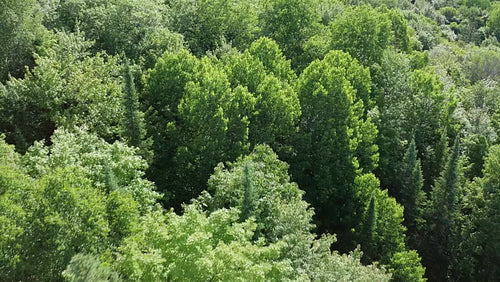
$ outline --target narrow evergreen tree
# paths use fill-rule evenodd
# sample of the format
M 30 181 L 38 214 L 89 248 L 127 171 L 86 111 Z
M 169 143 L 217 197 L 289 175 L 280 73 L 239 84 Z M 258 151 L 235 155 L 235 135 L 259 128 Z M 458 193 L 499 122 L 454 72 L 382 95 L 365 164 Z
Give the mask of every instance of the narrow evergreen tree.
M 422 209 L 425 199 L 425 194 L 422 189 L 423 187 L 423 178 L 420 159 L 417 156 L 418 152 L 416 146 L 414 138 L 413 137 L 404 156 L 403 161 L 403 169 L 402 176 L 403 178 L 402 185 L 399 197 L 400 202 L 404 207 L 405 226 L 407 227 L 409 236 L 412 237 L 415 235 L 417 223 L 422 220 Z
M 14 139 L 16 146 L 17 151 L 23 153 L 21 152 L 25 152 L 28 149 L 29 145 L 21 130 L 20 130 L 18 126 L 15 126 L 14 135 Z
M 362 248 L 364 252 L 365 257 L 364 258 L 365 262 L 371 262 L 372 259 L 376 252 L 373 238 L 376 227 L 376 210 L 375 197 L 372 195 L 369 205 L 366 210 L 363 224 L 362 237 Z
M 448 158 L 445 168 L 436 182 L 431 193 L 429 208 L 427 212 L 427 216 L 429 223 L 430 232 L 427 235 L 429 244 L 426 248 L 427 260 L 426 260 L 429 271 L 429 275 L 432 280 L 438 281 L 442 281 L 446 280 L 448 269 L 450 262 L 450 243 L 456 215 L 456 199 L 459 192 L 459 181 L 460 165 L 459 161 L 460 153 L 460 138 L 458 135 L 455 140 L 453 149 Z
M 254 189 L 250 174 L 250 169 L 248 164 L 245 164 L 244 168 L 243 183 L 244 192 L 242 204 L 241 209 L 241 220 L 243 221 L 249 218 L 252 214 L 254 207 L 254 196 L 253 189 Z
M 144 121 L 143 113 L 140 111 L 140 107 L 138 95 L 136 90 L 132 73 L 129 65 L 128 60 L 125 60 L 125 73 L 124 80 L 125 78 L 124 95 L 124 107 L 125 111 L 124 118 L 124 136 L 127 140 L 128 144 L 135 147 L 141 148 L 143 144 L 142 143 L 145 136 Z
M 112 169 L 108 166 L 106 167 L 105 176 L 105 182 L 106 188 L 108 191 L 109 192 L 117 190 L 118 186 L 118 184 L 116 178 Z

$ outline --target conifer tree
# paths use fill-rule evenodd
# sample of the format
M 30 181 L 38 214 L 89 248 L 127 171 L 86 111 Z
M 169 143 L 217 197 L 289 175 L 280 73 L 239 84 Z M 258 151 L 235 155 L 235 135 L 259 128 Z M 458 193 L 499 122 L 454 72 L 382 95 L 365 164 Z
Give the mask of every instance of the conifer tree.
M 365 213 L 365 218 L 364 218 L 362 234 L 364 246 L 362 246 L 364 253 L 366 262 L 369 262 L 373 256 L 375 251 L 375 247 L 373 243 L 373 238 L 376 227 L 376 211 L 375 198 L 376 197 L 372 196 L 368 207 Z
M 455 231 L 452 243 L 452 263 L 450 266 L 450 275 L 454 281 L 497 281 L 500 276 L 500 246 L 498 238 L 500 237 L 500 145 L 495 145 L 490 147 L 488 154 L 485 158 L 484 162 L 483 177 L 477 178 L 464 189 L 463 198 L 459 200 L 457 211 L 461 208 Z
M 144 119 L 143 114 L 140 110 L 140 107 L 138 95 L 135 86 L 132 72 L 131 71 L 128 60 L 125 60 L 125 73 L 124 80 L 125 78 L 124 95 L 124 107 L 125 111 L 124 120 L 124 136 L 127 140 L 129 145 L 140 148 L 145 135 L 144 123 Z
M 108 166 L 106 167 L 105 176 L 105 181 L 106 189 L 110 192 L 117 190 L 118 186 L 118 185 L 115 174 L 114 173 L 112 169 Z
M 422 189 L 423 187 L 423 178 L 420 159 L 417 156 L 418 152 L 416 146 L 414 138 L 413 137 L 403 159 L 403 173 L 402 171 L 403 180 L 399 198 L 400 203 L 404 205 L 404 211 L 405 225 L 408 229 L 408 233 L 410 236 L 414 235 L 418 221 L 422 220 L 422 208 L 425 198 L 425 194 Z
M 445 168 L 436 182 L 431 193 L 429 208 L 427 212 L 427 218 L 430 223 L 427 244 L 428 244 L 426 252 L 427 256 L 428 273 L 431 279 L 437 281 L 442 281 L 446 280 L 449 264 L 450 266 L 450 243 L 456 215 L 456 201 L 459 191 L 460 155 L 460 137 L 457 136 L 454 143 L 453 149 L 448 158 Z

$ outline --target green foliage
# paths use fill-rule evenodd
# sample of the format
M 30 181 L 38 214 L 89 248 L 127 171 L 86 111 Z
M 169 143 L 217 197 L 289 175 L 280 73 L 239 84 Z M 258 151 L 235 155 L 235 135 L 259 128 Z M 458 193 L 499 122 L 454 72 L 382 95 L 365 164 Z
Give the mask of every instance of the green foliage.
M 115 138 L 120 130 L 119 123 L 123 114 L 121 107 L 121 82 L 119 78 L 119 69 L 116 57 L 111 57 L 101 54 L 94 56 L 88 56 L 87 50 L 90 44 L 82 38 L 80 34 L 57 33 L 52 46 L 41 51 L 42 55 L 37 56 L 36 62 L 37 66 L 22 79 L 11 79 L 6 86 L 0 86 L 1 121 L 0 130 L 7 133 L 7 140 L 16 144 L 22 153 L 26 150 L 27 146 L 19 146 L 24 143 L 29 146 L 36 140 L 48 138 L 57 127 L 85 126 L 90 130 L 109 140 Z
M 167 6 L 162 1 L 154 0 L 115 0 L 109 1 L 97 0 L 89 1 L 63 1 L 53 9 L 53 15 L 47 19 L 49 26 L 55 29 L 74 31 L 80 30 L 85 32 L 87 38 L 95 42 L 94 50 L 105 50 L 108 54 L 115 55 L 123 53 L 137 63 L 148 68 L 154 66 L 156 60 L 166 51 L 175 51 L 183 48 L 183 41 L 181 36 L 168 30 Z
M 421 259 L 416 251 L 412 250 L 412 251 L 397 252 L 392 256 L 390 264 L 393 268 L 390 271 L 392 275 L 392 280 L 395 281 L 426 281 L 427 279 L 423 278 L 425 273 L 425 268 L 421 264 Z
M 240 85 L 232 90 L 226 74 L 213 59 L 207 57 L 202 60 L 200 76 L 196 82 L 189 82 L 186 86 L 184 95 L 178 108 L 183 131 L 179 132 L 184 135 L 178 144 L 177 152 L 174 158 L 178 175 L 183 175 L 184 189 L 192 192 L 180 196 L 185 200 L 195 197 L 200 192 L 200 188 L 204 187 L 209 176 L 218 162 L 226 160 L 232 160 L 249 151 L 248 133 L 249 118 L 255 108 L 256 100 L 248 90 Z
M 209 187 L 213 194 L 204 193 L 199 199 L 184 207 L 184 212 L 182 216 L 171 213 L 153 212 L 142 218 L 137 232 L 126 239 L 120 249 L 116 266 L 127 279 L 149 281 L 158 279 L 189 280 L 211 279 L 216 281 L 239 280 L 309 280 L 332 281 L 343 279 L 355 281 L 367 281 L 374 278 L 380 281 L 388 281 L 389 276 L 373 266 L 363 267 L 359 261 L 359 253 L 341 256 L 331 252 L 330 246 L 334 241 L 333 237 L 326 236 L 315 241 L 315 235 L 310 233 L 312 212 L 302 197 L 303 192 L 289 179 L 286 163 L 280 161 L 268 146 L 257 146 L 251 154 L 225 166 L 220 164 L 210 179 Z M 248 178 L 252 182 L 253 206 L 250 218 L 242 221 L 242 214 L 248 199 Z
M 9 145 L 5 142 L 5 138 L 2 134 L 0 137 L 0 277 L 4 280 L 15 275 L 15 269 L 20 262 L 20 254 L 23 246 L 17 242 L 23 237 L 25 230 L 24 226 L 26 215 L 25 209 L 16 200 L 16 193 L 20 193 L 22 188 L 32 184 L 32 180 L 24 174 L 23 175 L 19 156 L 14 150 L 14 146 Z
M 425 50 L 429 50 L 437 44 L 438 40 L 437 36 L 439 33 L 439 28 L 436 22 L 424 16 L 415 14 L 411 14 L 409 17 L 408 22 L 409 27 L 411 27 L 411 31 L 414 35 L 414 41 L 412 49 L 419 51 Z
M 203 55 L 208 51 L 214 50 L 227 42 L 240 50 L 244 50 L 256 39 L 260 29 L 258 25 L 258 18 L 261 7 L 260 2 L 246 0 L 238 1 L 216 0 L 217 1 L 183 0 L 175 0 L 171 1 L 167 1 L 170 12 L 171 21 L 169 25 L 173 30 L 183 35 L 193 54 L 199 56 Z
M 0 78 L 0 82 L 5 82 L 9 74 L 15 77 L 22 77 L 25 71 L 25 66 L 33 66 L 34 59 L 32 53 L 46 40 L 47 32 L 41 23 L 43 15 L 39 10 L 37 0 L 26 0 L 22 1 L 10 0 L 5 0 L 0 3 L 0 43 Z
M 11 220 L 11 226 L 7 226 L 7 230 L 12 239 L 7 241 L 7 245 L 1 248 L 3 259 L 14 246 L 16 246 L 15 256 L 5 264 L 6 268 L 2 272 L 2 280 L 27 280 L 52 281 L 60 278 L 60 274 L 73 255 L 78 251 L 87 252 L 98 252 L 104 250 L 107 246 L 106 236 L 109 230 L 106 213 L 104 196 L 95 188 L 90 183 L 77 168 L 55 169 L 35 182 L 26 177 L 22 186 L 8 186 L 9 190 L 2 195 L 2 208 L 0 214 L 7 215 L 18 209 L 17 215 L 23 218 Z
M 381 182 L 382 186 L 387 188 L 391 194 L 397 197 L 397 191 L 400 190 L 400 168 L 403 166 L 401 162 L 404 154 L 404 141 L 410 136 L 412 128 L 405 128 L 405 116 L 409 111 L 411 94 L 409 84 L 411 72 L 409 60 L 404 55 L 388 51 L 385 51 L 379 66 L 371 69 L 374 99 L 378 108 L 378 117 L 373 119 L 379 131 L 377 138 L 377 144 L 379 148 L 380 159 L 378 168 L 375 171 Z
M 353 57 L 357 59 L 362 63 L 367 66 L 380 61 L 383 50 L 389 45 L 391 36 L 391 22 L 389 16 L 378 9 L 374 9 L 368 6 L 361 6 L 348 9 L 338 17 L 330 24 L 331 38 L 331 48 L 343 50 L 347 52 Z
M 273 280 L 288 276 L 292 269 L 288 261 L 277 261 L 282 247 L 281 243 L 265 246 L 250 242 L 256 225 L 250 220 L 239 223 L 239 211 L 234 209 L 222 209 L 214 212 L 209 215 L 201 211 L 201 207 L 197 203 L 185 207 L 184 215 L 179 216 L 171 212 L 164 214 L 158 212 L 152 213 L 141 219 L 141 224 L 137 233 L 126 239 L 120 249 L 120 253 L 117 259 L 117 268 L 129 279 L 142 281 L 165 280 L 215 280 L 219 281 L 238 280 L 242 279 L 254 281 L 261 280 Z
M 110 230 L 109 236 L 111 240 L 114 240 L 114 244 L 118 245 L 121 239 L 131 234 L 138 222 L 140 214 L 140 210 L 139 203 L 134 198 L 132 194 L 124 189 L 112 191 L 108 194 L 107 203 L 107 211 Z
M 125 61 L 125 69 L 124 73 L 125 81 L 124 92 L 125 96 L 124 101 L 125 114 L 124 125 L 124 135 L 128 142 L 130 146 L 140 147 L 142 139 L 144 138 L 143 118 L 142 114 L 139 109 L 139 104 L 137 92 L 135 88 L 134 80 L 130 68 L 128 61 Z
M 476 48 L 478 47 L 470 49 L 463 63 L 463 69 L 465 76 L 469 79 L 472 84 L 482 80 L 488 80 L 499 81 L 500 77 L 500 53 L 499 48 Z
M 446 18 L 447 22 L 452 22 L 457 21 L 457 16 L 458 18 L 459 14 L 458 10 L 454 7 L 444 7 L 440 9 L 439 8 L 439 13 L 441 13 Z
M 119 143 L 109 144 L 95 136 L 82 131 L 73 134 L 58 129 L 52 139 L 52 145 L 47 147 L 37 142 L 21 159 L 2 139 L 0 145 L 1 158 L 0 185 L 0 217 L 2 236 L 0 242 L 1 280 L 29 280 L 48 281 L 61 280 L 61 273 L 76 253 L 100 254 L 117 247 L 122 238 L 133 232 L 140 215 L 152 210 L 157 194 L 152 190 L 153 184 L 141 178 L 146 164 L 136 154 L 136 150 Z M 77 274 L 72 269 L 88 262 L 76 261 L 68 271 L 69 279 Z M 112 175 L 116 175 L 114 190 L 110 186 Z
M 210 178 L 208 187 L 214 196 L 205 195 L 202 197 L 209 210 L 215 210 L 225 207 L 235 207 L 240 209 L 244 218 L 245 211 L 249 213 L 249 202 L 251 202 L 251 215 L 257 223 L 256 236 L 265 238 L 269 242 L 275 242 L 281 240 L 285 237 L 293 237 L 308 234 L 312 227 L 310 223 L 312 216 L 312 211 L 307 208 L 308 204 L 302 200 L 303 192 L 299 190 L 295 183 L 291 183 L 288 174 L 288 165 L 278 160 L 277 155 L 267 146 L 260 145 L 255 147 L 252 153 L 246 157 L 225 166 L 221 164 L 215 169 L 215 173 Z M 248 185 L 252 186 L 250 196 L 248 190 Z
M 485 160 L 485 164 L 482 178 L 476 178 L 469 186 L 460 204 L 460 208 L 462 216 L 459 220 L 460 224 L 457 235 L 455 235 L 453 263 L 451 272 L 454 279 L 467 280 L 481 280 L 485 281 L 494 280 L 499 276 L 499 270 L 497 262 L 499 261 L 499 245 L 495 238 L 499 236 L 500 207 L 499 186 L 500 180 L 498 176 L 498 171 L 500 168 L 500 146 L 496 145 L 489 148 L 489 152 Z
M 463 3 L 468 7 L 478 7 L 484 9 L 486 9 L 490 7 L 490 0 L 467 0 Z
M 243 187 L 244 190 L 243 199 L 241 206 L 241 218 L 243 221 L 247 219 L 253 214 L 255 203 L 255 198 L 253 190 L 253 184 L 251 179 L 248 165 L 247 164 L 244 168 L 244 172 Z
M 371 260 L 380 261 L 385 264 L 388 264 L 392 255 L 397 252 L 405 250 L 404 233 L 406 229 L 402 224 L 403 220 L 403 207 L 396 202 L 394 198 L 389 197 L 387 191 L 379 188 L 379 182 L 373 174 L 365 174 L 356 178 L 356 195 L 366 208 L 364 217 L 365 221 L 360 223 L 361 227 L 359 229 L 361 240 L 363 240 L 363 233 L 367 234 L 366 229 L 367 226 L 373 230 L 369 236 L 371 241 L 367 242 Z M 371 210 L 371 199 L 373 199 L 373 210 Z M 361 241 L 362 250 L 365 242 Z
M 72 257 L 70 262 L 67 267 L 62 274 L 65 280 L 65 281 L 78 282 L 92 281 L 101 282 L 113 281 L 114 282 L 121 281 L 116 273 L 107 266 L 102 265 L 99 258 L 92 255 L 77 254 Z
M 145 81 L 144 104 L 148 111 L 146 112 L 145 119 L 147 126 L 148 135 L 152 136 L 153 142 L 152 148 L 154 153 L 154 158 L 148 173 L 148 177 L 157 183 L 159 190 L 169 194 L 166 196 L 171 197 L 175 195 L 175 190 L 171 188 L 174 181 L 174 168 L 171 164 L 172 160 L 176 154 L 178 141 L 176 135 L 177 133 L 176 124 L 180 119 L 178 110 L 179 104 L 184 94 L 184 87 L 190 81 L 194 80 L 200 62 L 192 55 L 186 51 L 181 51 L 178 53 L 172 53 L 166 52 L 158 61 L 153 69 L 148 72 Z M 180 198 L 179 206 L 184 198 Z M 168 186 L 170 191 L 166 191 Z
M 487 26 L 494 35 L 500 40 L 500 5 L 499 3 L 495 3 L 491 8 L 486 24 Z
M 290 66 L 290 61 L 285 59 L 278 46 L 272 39 L 262 38 L 253 43 L 245 54 L 228 57 L 227 68 L 232 87 L 242 86 L 247 87 L 249 91 L 256 99 L 255 109 L 249 120 L 249 139 L 252 144 L 268 144 L 280 154 L 286 153 L 291 150 L 290 146 L 290 138 L 296 131 L 296 127 L 301 113 L 299 100 L 293 87 L 296 81 L 296 76 Z
M 498 281 L 498 142 L 500 136 L 499 64 L 499 2 L 489 0 L 11 0 L 0 1 L 0 281 L 70 281 L 101 280 L 422 281 L 425 270 L 414 248 L 421 252 L 431 280 Z M 159 198 L 152 181 L 166 194 L 159 203 L 177 210 L 165 211 L 157 202 Z M 462 138 L 460 147 L 448 148 L 451 140 Z
M 149 161 L 151 157 L 151 153 L 149 149 L 151 145 L 151 139 L 146 139 L 146 131 L 144 121 L 144 114 L 140 108 L 139 98 L 136 90 L 134 80 L 128 61 L 127 59 L 125 62 L 125 74 L 124 99 L 123 103 L 124 107 L 124 120 L 122 121 L 124 130 L 123 135 L 128 143 L 128 145 L 136 147 L 141 150 L 141 154 L 145 159 Z
M 435 47 L 428 52 L 429 59 L 429 63 L 435 67 L 435 72 L 439 75 L 440 79 L 443 83 L 445 89 L 451 89 L 455 87 L 459 87 L 468 85 L 468 81 L 463 72 L 462 66 L 463 62 L 463 57 L 465 52 L 462 48 L 458 48 L 452 45 L 441 44 Z
M 209 181 L 209 189 L 213 195 L 205 194 L 201 197 L 202 202 L 210 212 L 224 207 L 240 209 L 243 218 L 249 208 L 248 202 L 251 197 L 251 215 L 257 225 L 253 236 L 253 240 L 269 243 L 284 242 L 280 258 L 291 260 L 294 271 L 294 276 L 304 273 L 311 274 L 308 270 L 308 261 L 303 258 L 312 255 L 310 249 L 314 236 L 309 231 L 314 227 L 311 223 L 313 212 L 302 199 L 303 191 L 299 190 L 295 183 L 291 183 L 288 174 L 288 165 L 278 160 L 277 155 L 267 146 L 255 146 L 255 148 L 251 154 L 233 163 L 228 164 L 227 168 L 221 164 L 216 169 Z M 250 198 L 248 194 L 248 179 L 251 179 L 252 191 Z
M 384 12 L 387 13 L 391 22 L 391 31 L 392 29 L 391 38 L 391 43 L 395 48 L 404 52 L 410 52 L 410 41 L 408 28 L 407 21 L 401 11 L 395 9 Z M 384 11 L 382 8 L 381 11 Z
M 264 37 L 259 39 L 252 43 L 248 50 L 251 55 L 260 61 L 265 68 L 267 72 L 272 74 L 279 79 L 286 82 L 291 83 L 296 79 L 296 75 L 292 69 L 290 61 L 286 59 L 277 43 L 271 39 Z
M 465 138 L 464 139 L 464 152 L 467 158 L 467 164 L 464 172 L 467 178 L 471 180 L 475 177 L 482 177 L 482 171 L 484 162 L 483 159 L 487 154 L 490 145 L 497 142 L 499 133 L 496 120 L 496 116 L 499 108 L 500 102 L 496 94 L 498 90 L 497 84 L 491 81 L 480 81 L 470 87 L 462 89 L 460 96 L 462 108 L 461 122 L 463 125 Z
M 417 157 L 417 151 L 414 139 L 412 139 L 405 154 L 403 161 L 402 178 L 403 178 L 401 190 L 399 196 L 400 202 L 405 208 L 404 212 L 405 224 L 409 231 L 410 236 L 415 234 L 417 225 L 420 224 L 423 214 L 423 206 L 426 200 L 426 196 L 422 189 L 423 187 L 423 178 L 420 160 Z
M 110 178 L 115 178 L 114 182 L 119 188 L 129 192 L 138 203 L 140 211 L 145 212 L 151 209 L 159 195 L 154 189 L 153 183 L 143 178 L 147 164 L 137 153 L 137 149 L 129 147 L 118 141 L 112 144 L 106 142 L 95 135 L 80 129 L 74 129 L 74 132 L 63 130 L 57 130 L 51 138 L 52 145 L 48 146 L 44 145 L 40 142 L 36 142 L 23 157 L 23 162 L 29 175 L 37 178 L 45 175 L 58 168 L 76 167 L 91 181 L 93 186 L 103 192 L 110 190 Z
M 477 7 L 467 7 L 463 5 L 458 9 L 461 15 L 461 20 L 459 25 L 454 27 L 457 31 L 459 36 L 458 38 L 466 42 L 470 42 L 479 45 L 485 38 L 489 32 L 485 27 L 487 23 L 488 11 L 481 9 Z
M 160 184 L 160 190 L 168 192 L 172 199 L 171 205 L 176 207 L 194 197 L 198 196 L 205 186 L 209 176 L 218 162 L 235 160 L 239 156 L 249 152 L 251 146 L 262 143 L 268 144 L 279 153 L 290 153 L 290 137 L 294 133 L 300 114 L 299 100 L 292 86 L 295 81 L 295 75 L 290 67 L 290 62 L 285 59 L 274 41 L 265 38 L 257 41 L 245 53 L 226 54 L 220 60 L 210 55 L 199 60 L 184 52 L 173 54 L 165 54 L 148 76 L 146 83 L 146 102 L 151 106 L 147 118 L 155 144 L 153 148 L 156 154 L 151 171 L 154 180 Z
M 373 144 L 376 136 L 376 129 L 369 118 L 363 118 L 364 108 L 362 99 L 368 95 L 370 90 L 370 79 L 368 71 L 361 66 L 346 53 L 339 51 L 332 51 L 321 61 L 315 61 L 301 74 L 298 84 L 298 92 L 302 108 L 302 114 L 299 137 L 295 146 L 297 157 L 293 160 L 292 171 L 299 184 L 306 189 L 308 200 L 315 206 L 318 217 L 324 229 L 342 234 L 349 232 L 357 220 L 354 216 L 359 208 L 355 199 L 353 185 L 357 170 L 362 169 L 368 172 L 375 166 L 378 159 L 377 146 Z
M 368 262 L 375 254 L 375 248 L 373 242 L 374 238 L 374 233 L 376 226 L 376 212 L 375 199 L 373 196 L 370 201 L 369 205 L 365 211 L 363 221 L 362 219 L 361 236 L 362 240 L 364 244 L 363 251 L 364 249 L 364 256 Z
M 447 129 L 454 130 L 451 116 L 456 106 L 456 101 L 445 92 L 444 93 L 443 85 L 432 71 L 432 69 L 414 70 L 410 82 L 410 86 L 412 90 L 412 96 L 407 113 L 406 128 L 412 128 L 414 131 L 415 141 L 422 164 L 424 179 L 424 189 L 428 190 L 431 185 L 438 175 L 443 165 L 444 159 L 444 155 L 447 144 L 446 137 Z M 445 125 L 449 128 L 444 127 Z
M 318 1 L 292 0 L 280 0 L 276 1 L 266 1 L 265 9 L 261 16 L 263 35 L 267 36 L 273 39 L 278 43 L 286 57 L 292 60 L 294 67 L 297 65 L 296 60 L 303 53 L 302 46 L 310 35 L 314 34 L 320 19 L 318 11 L 316 8 Z
M 388 191 L 380 189 L 380 185 L 378 179 L 372 174 L 365 174 L 356 178 L 356 193 L 360 202 L 365 204 L 366 208 L 363 218 L 357 229 L 357 242 L 361 244 L 361 249 L 365 251 L 365 261 L 379 261 L 383 264 L 387 265 L 395 280 L 398 281 L 424 281 L 423 277 L 425 270 L 420 263 L 420 258 L 415 251 L 407 251 L 405 244 L 405 233 L 406 229 L 403 225 L 403 207 L 397 203 L 395 199 L 388 196 Z
M 451 248 L 452 233 L 456 223 L 456 215 L 458 198 L 460 191 L 460 179 L 460 165 L 459 161 L 460 153 L 460 136 L 456 137 L 453 150 L 449 156 L 446 165 L 439 178 L 436 182 L 431 193 L 430 202 L 426 216 L 429 223 L 429 227 L 430 231 L 427 235 L 428 253 L 425 253 L 424 259 L 428 262 L 429 276 L 433 279 L 445 279 L 447 275 L 450 264 L 450 258 L 448 254 Z
M 118 189 L 118 185 L 117 180 L 113 171 L 109 166 L 107 166 L 105 172 L 105 181 L 104 181 L 106 189 L 110 192 Z
M 400 199 L 400 192 L 403 185 L 400 177 L 403 166 L 403 157 L 406 149 L 405 147 L 415 135 L 415 142 L 418 152 L 417 156 L 421 159 L 424 179 L 424 189 L 428 191 L 442 167 L 443 157 L 447 142 L 444 133 L 454 134 L 456 121 L 452 119 L 456 106 L 456 98 L 444 92 L 444 86 L 432 69 L 428 68 L 411 70 L 411 61 L 403 55 L 385 51 L 380 67 L 372 67 L 374 90 L 378 108 L 378 119 L 374 119 L 380 132 L 377 139 L 380 150 L 380 165 L 376 172 L 382 183 L 383 187 L 387 187 L 392 195 Z

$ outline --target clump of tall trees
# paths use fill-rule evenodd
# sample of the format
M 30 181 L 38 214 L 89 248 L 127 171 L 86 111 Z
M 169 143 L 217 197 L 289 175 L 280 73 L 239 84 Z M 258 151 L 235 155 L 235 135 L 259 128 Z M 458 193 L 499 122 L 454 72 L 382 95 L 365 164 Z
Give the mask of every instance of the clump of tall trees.
M 0 224 L 0 280 L 75 281 L 239 280 L 364 281 L 497 281 L 500 274 L 499 222 L 500 118 L 500 3 L 496 1 L 279 0 L 203 1 L 116 0 L 106 1 L 7 0 L 0 3 Z

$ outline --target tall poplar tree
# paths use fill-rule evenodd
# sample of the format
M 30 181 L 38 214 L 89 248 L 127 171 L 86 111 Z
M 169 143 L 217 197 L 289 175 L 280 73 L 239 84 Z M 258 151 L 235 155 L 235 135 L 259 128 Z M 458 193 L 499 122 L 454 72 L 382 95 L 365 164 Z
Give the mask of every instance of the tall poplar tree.
M 358 169 L 368 172 L 375 166 L 378 158 L 377 147 L 373 143 L 377 133 L 376 129 L 369 118 L 363 118 L 364 110 L 363 100 L 358 97 L 358 92 L 369 92 L 370 77 L 367 69 L 363 67 L 347 53 L 340 51 L 332 51 L 321 61 L 315 61 L 301 74 L 298 84 L 298 93 L 302 108 L 302 117 L 300 125 L 300 133 L 295 146 L 296 156 L 292 163 L 292 173 L 298 182 L 307 192 L 306 197 L 315 207 L 320 230 L 338 234 L 340 242 L 360 220 L 356 215 L 365 206 L 358 204 L 355 198 L 354 180 Z

